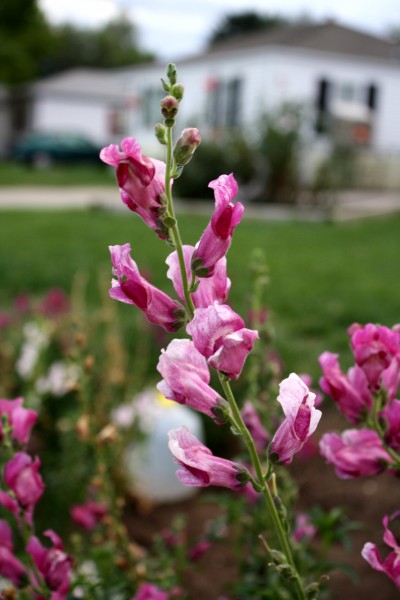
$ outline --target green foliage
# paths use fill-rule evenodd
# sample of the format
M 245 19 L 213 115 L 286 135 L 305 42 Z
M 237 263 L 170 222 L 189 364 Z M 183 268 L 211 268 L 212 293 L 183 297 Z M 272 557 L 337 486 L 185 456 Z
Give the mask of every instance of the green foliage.
M 226 16 L 216 28 L 210 38 L 210 44 L 227 40 L 240 35 L 261 31 L 265 31 L 284 26 L 288 24 L 288 20 L 284 17 L 277 15 L 262 16 L 254 11 L 246 11 L 239 14 L 234 14 Z
M 53 165 L 47 169 L 36 169 L 28 165 L 6 162 L 0 162 L 0 180 L 2 186 L 60 186 L 64 187 L 77 186 L 112 186 L 115 190 L 115 172 L 99 161 L 99 165 Z M 117 190 L 115 193 L 117 198 L 118 193 Z

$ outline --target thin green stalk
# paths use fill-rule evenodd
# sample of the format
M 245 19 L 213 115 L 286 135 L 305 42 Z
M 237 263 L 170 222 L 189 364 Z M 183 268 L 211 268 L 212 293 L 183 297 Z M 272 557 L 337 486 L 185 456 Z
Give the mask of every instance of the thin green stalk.
M 303 588 L 292 554 L 289 542 L 273 499 L 270 489 L 264 478 L 260 461 L 252 438 L 247 428 L 244 423 L 229 383 L 221 373 L 219 373 L 219 378 L 231 410 L 235 424 L 239 426 L 240 431 L 248 449 L 257 478 L 257 482 L 260 486 L 273 522 L 276 534 L 280 544 L 281 548 L 285 555 L 288 563 L 292 568 L 296 576 L 293 582 L 296 592 L 297 597 L 301 600 L 306 598 Z
M 174 224 L 169 229 L 175 247 L 177 252 L 180 269 L 184 295 L 187 309 L 191 318 L 193 318 L 194 312 L 194 305 L 191 296 L 184 258 L 182 242 L 177 221 L 175 214 L 172 197 L 171 188 L 172 151 L 172 147 L 173 143 L 172 138 L 172 127 L 167 127 L 167 152 L 166 163 L 165 186 L 165 191 L 168 202 L 167 206 L 168 210 L 168 216 L 173 219 Z

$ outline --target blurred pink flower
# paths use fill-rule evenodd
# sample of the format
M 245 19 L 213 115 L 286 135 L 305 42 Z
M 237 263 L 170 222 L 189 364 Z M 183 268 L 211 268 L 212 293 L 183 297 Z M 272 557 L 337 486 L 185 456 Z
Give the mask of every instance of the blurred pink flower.
M 48 291 L 41 304 L 39 307 L 40 312 L 49 318 L 55 318 L 60 316 L 68 312 L 70 308 L 70 303 L 68 298 L 63 290 L 59 288 L 53 288 Z
M 197 308 L 205 308 L 210 305 L 215 301 L 222 303 L 225 301 L 229 293 L 231 282 L 226 273 L 226 257 L 224 256 L 216 263 L 213 275 L 208 278 L 195 278 L 199 285 L 197 291 L 192 294 L 193 305 Z M 183 291 L 181 275 L 177 253 L 175 250 L 167 257 L 166 262 L 169 267 L 167 274 L 168 278 L 173 282 L 174 289 L 181 300 L 185 301 Z M 184 259 L 188 281 L 190 282 L 192 277 L 191 268 L 191 260 L 194 250 L 194 246 L 184 245 L 183 247 Z
M 199 308 L 195 310 L 193 320 L 187 325 L 186 330 L 192 337 L 197 350 L 208 359 L 208 364 L 233 379 L 237 379 L 242 371 L 247 356 L 252 349 L 255 341 L 258 337 L 258 331 L 245 329 L 243 319 L 228 306 L 215 303 L 206 308 Z
M 396 451 L 400 450 L 400 400 L 394 399 L 384 408 L 380 415 L 386 422 L 387 426 L 384 435 L 385 443 Z
M 114 143 L 101 150 L 100 157 L 103 162 L 115 167 L 118 185 L 123 203 L 132 211 L 137 213 L 151 229 L 155 231 L 160 238 L 164 239 L 168 238 L 168 231 L 161 219 L 164 201 L 163 196 L 165 192 L 165 163 L 161 161 L 143 155 L 139 143 L 133 138 L 126 138 L 121 141 L 121 151 Z
M 65 600 L 68 595 L 70 585 L 71 571 L 73 560 L 70 556 L 65 553 L 62 542 L 58 535 L 50 530 L 43 532 L 51 541 L 53 545 L 51 548 L 43 547 L 36 535 L 30 538 L 26 548 L 27 552 L 31 555 L 38 570 L 48 588 L 51 592 L 50 600 Z
M 320 441 L 320 452 L 335 468 L 336 473 L 341 479 L 346 479 L 378 474 L 384 470 L 391 462 L 391 458 L 387 452 L 383 448 L 382 443 L 378 435 L 375 431 L 368 429 L 352 429 L 344 431 L 341 435 L 334 433 L 327 433 L 323 435 Z
M 132 598 L 131 600 L 168 600 L 168 594 L 163 590 L 157 586 L 153 584 L 147 583 L 142 583 L 139 588 L 136 594 Z
M 320 410 L 314 408 L 315 394 L 311 392 L 302 380 L 295 373 L 291 373 L 289 377 L 283 380 L 280 384 L 280 391 L 278 399 L 283 409 L 286 418 L 275 434 L 269 448 L 269 452 L 270 456 L 277 455 L 276 460 L 283 464 L 289 464 L 292 460 L 294 454 L 300 451 L 307 440 L 315 430 L 317 426 L 322 414 Z
M 308 540 L 312 539 L 315 535 L 317 531 L 316 527 L 312 524 L 308 515 L 304 513 L 299 513 L 296 515 L 295 528 L 293 532 L 293 537 L 297 542 L 301 542 L 306 539 Z
M 214 188 L 215 202 L 215 209 L 210 222 L 206 228 L 197 246 L 192 259 L 192 268 L 195 273 L 202 277 L 210 277 L 214 272 L 216 263 L 226 254 L 230 246 L 234 229 L 240 222 L 243 214 L 244 208 L 239 201 L 235 206 L 232 201 L 236 195 L 238 190 L 237 183 L 232 174 L 228 175 L 222 175 L 217 179 L 210 182 L 209 187 Z
M 76 505 L 72 507 L 70 513 L 72 518 L 75 523 L 87 531 L 94 529 L 102 520 L 108 512 L 107 506 L 101 503 L 90 500 L 81 505 Z
M 256 446 L 257 451 L 260 452 L 265 449 L 270 436 L 262 424 L 259 416 L 253 405 L 250 401 L 246 401 L 243 406 L 241 413 L 244 422 L 251 435 Z
M 218 405 L 219 394 L 209 386 L 210 375 L 206 360 L 197 350 L 190 339 L 173 339 L 166 350 L 162 350 L 157 369 L 164 378 L 156 387 L 166 398 L 188 406 L 215 419 L 213 411 Z
M 152 323 L 160 325 L 169 332 L 174 332 L 183 325 L 185 316 L 182 306 L 172 299 L 166 294 L 151 284 L 141 276 L 136 264 L 130 256 L 131 248 L 129 243 L 121 245 L 109 246 L 113 265 L 112 273 L 117 279 L 112 279 L 112 286 L 109 292 L 111 298 L 125 303 L 132 304 L 144 312 L 148 320 Z
M 11 529 L 6 521 L 0 519 L 0 575 L 9 580 L 17 587 L 19 586 L 21 579 L 25 573 L 25 569 L 23 565 L 14 555 L 14 550 Z
M 228 460 L 214 456 L 209 449 L 188 431 L 186 427 L 181 428 L 169 431 L 169 448 L 176 462 L 179 464 L 180 468 L 177 472 L 177 476 L 179 480 L 183 485 L 196 487 L 206 487 L 212 485 L 225 487 L 233 489 L 238 489 L 247 482 L 247 471 L 240 465 Z
M 364 545 L 361 554 L 364 559 L 369 563 L 371 567 L 377 571 L 384 573 L 394 581 L 398 589 L 400 589 L 400 547 L 392 532 L 389 530 L 389 517 L 385 516 L 383 519 L 384 533 L 383 540 L 392 550 L 387 556 L 385 560 L 383 560 L 375 544 L 368 542 Z
M 21 444 L 25 444 L 28 442 L 32 428 L 35 424 L 38 416 L 36 412 L 30 409 L 26 409 L 22 406 L 24 401 L 23 398 L 20 397 L 13 400 L 0 399 L 0 417 L 6 415 L 12 428 L 12 437 L 16 439 Z
M 4 480 L 9 489 L 15 494 L 15 498 L 22 509 L 30 515 L 33 509 L 43 494 L 44 486 L 42 479 L 39 473 L 40 465 L 40 461 L 38 457 L 33 460 L 26 452 L 17 452 L 6 464 L 4 472 Z

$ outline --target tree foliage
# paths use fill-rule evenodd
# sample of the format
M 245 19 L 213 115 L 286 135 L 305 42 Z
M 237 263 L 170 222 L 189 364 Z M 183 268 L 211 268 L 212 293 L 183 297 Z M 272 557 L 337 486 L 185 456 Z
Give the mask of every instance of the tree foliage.
M 213 33 L 210 38 L 209 43 L 212 44 L 230 39 L 236 36 L 258 31 L 272 29 L 286 25 L 290 22 L 285 18 L 278 15 L 272 15 L 263 16 L 253 11 L 247 11 L 242 13 L 229 15 L 225 16 Z

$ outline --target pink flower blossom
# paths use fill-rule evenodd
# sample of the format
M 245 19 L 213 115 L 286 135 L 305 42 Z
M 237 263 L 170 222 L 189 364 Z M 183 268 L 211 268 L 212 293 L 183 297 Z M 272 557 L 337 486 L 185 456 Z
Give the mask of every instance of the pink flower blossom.
M 203 277 L 209 277 L 214 273 L 215 265 L 227 252 L 230 246 L 234 229 L 240 222 L 243 214 L 244 208 L 239 201 L 235 206 L 232 201 L 236 195 L 238 190 L 237 183 L 232 174 L 228 175 L 222 175 L 216 180 L 210 182 L 209 187 L 214 188 L 215 202 L 215 209 L 210 222 L 206 228 L 197 246 L 192 259 L 192 268 L 195 273 Z
M 219 394 L 209 386 L 210 375 L 206 360 L 197 350 L 191 340 L 185 339 L 176 339 L 171 341 L 166 350 L 162 350 L 157 369 L 164 378 L 157 386 L 158 390 L 167 398 L 189 406 L 215 419 L 214 409 L 218 406 Z
M 206 308 L 199 308 L 195 310 L 193 319 L 187 326 L 187 331 L 192 337 L 197 350 L 208 359 L 208 364 L 233 379 L 237 379 L 242 371 L 247 356 L 252 349 L 255 341 L 258 337 L 258 331 L 245 329 L 243 319 L 228 306 L 215 303 Z
M 338 405 L 340 410 L 348 419 L 351 423 L 357 423 L 363 420 L 372 406 L 372 397 L 368 386 L 368 382 L 362 369 L 357 365 L 349 370 L 346 377 L 341 370 L 338 361 L 338 355 L 327 352 L 325 352 L 318 358 L 323 372 L 323 376 L 320 380 L 320 386 L 324 393 L 329 394 Z
M 121 245 L 109 246 L 113 265 L 112 273 L 117 279 L 112 279 L 112 286 L 109 292 L 111 298 L 118 300 L 125 303 L 132 304 L 144 312 L 149 322 L 160 325 L 169 332 L 173 332 L 180 328 L 184 321 L 185 314 L 183 308 L 166 294 L 154 286 L 141 276 L 137 266 L 130 256 L 131 248 L 129 243 Z
M 195 278 L 198 283 L 198 287 L 196 292 L 192 294 L 193 305 L 197 308 L 205 308 L 210 305 L 215 301 L 222 303 L 227 299 L 230 290 L 231 282 L 226 273 L 226 257 L 224 256 L 216 263 L 213 275 L 207 278 Z M 177 252 L 175 251 L 167 257 L 166 262 L 169 267 L 167 275 L 172 282 L 175 290 L 181 300 L 185 301 Z M 190 282 L 192 277 L 191 268 L 191 260 L 195 247 L 188 245 L 183 246 L 184 259 L 188 281 Z
M 260 452 L 266 447 L 269 437 L 268 433 L 262 424 L 259 416 L 253 405 L 250 401 L 246 401 L 242 409 L 241 413 L 243 420 L 253 439 L 255 443 L 257 451 Z
M 51 541 L 53 545 L 51 548 L 44 547 L 36 536 L 31 537 L 26 548 L 27 552 L 31 555 L 38 570 L 48 588 L 51 592 L 51 600 L 64 600 L 67 598 L 70 586 L 71 570 L 73 559 L 64 552 L 63 543 L 57 534 L 50 530 L 43 532 Z
M 53 288 L 48 291 L 40 306 L 40 310 L 46 317 L 51 318 L 56 318 L 68 312 L 70 308 L 70 303 L 68 298 L 63 290 L 59 288 Z
M 248 478 L 246 470 L 240 465 L 229 460 L 217 457 L 212 454 L 210 450 L 188 431 L 186 427 L 182 426 L 181 428 L 169 431 L 169 448 L 175 460 L 181 468 L 177 472 L 177 476 L 179 480 L 183 485 L 195 487 L 206 487 L 212 485 L 225 487 L 233 489 L 238 489 L 247 482 Z
M 142 583 L 139 588 L 132 600 L 168 600 L 168 594 L 163 590 L 157 586 L 153 584 L 147 583 Z
M 0 416 L 7 415 L 9 423 L 12 428 L 12 437 L 17 440 L 21 444 L 25 444 L 28 442 L 31 432 L 31 430 L 37 420 L 37 413 L 32 410 L 23 408 L 23 398 L 20 397 L 13 400 L 0 399 Z
M 344 431 L 341 435 L 334 433 L 327 433 L 323 435 L 320 441 L 320 454 L 326 458 L 328 462 L 334 465 L 336 474 L 342 479 L 357 478 L 355 477 L 374 475 L 383 471 L 391 462 L 391 458 L 387 452 L 383 448 L 382 443 L 378 435 L 375 431 L 368 429 L 353 429 Z
M 390 402 L 383 410 L 380 415 L 386 422 L 387 426 L 385 432 L 384 437 L 386 444 L 392 448 L 396 451 L 400 451 L 400 400 L 395 399 Z
M 386 559 L 383 560 L 375 544 L 368 542 L 364 545 L 361 554 L 363 558 L 367 561 L 374 570 L 385 573 L 396 585 L 399 590 L 400 588 L 400 547 L 395 537 L 389 528 L 389 517 L 385 516 L 383 519 L 383 525 L 385 530 L 383 538 L 384 542 L 393 550 L 387 555 Z
M 293 532 L 293 537 L 296 542 L 301 542 L 306 539 L 308 540 L 312 539 L 315 535 L 317 531 L 316 527 L 312 524 L 308 515 L 304 513 L 300 513 L 296 515 L 295 528 Z
M 18 588 L 22 578 L 25 574 L 25 569 L 23 565 L 14 555 L 14 550 L 11 529 L 6 521 L 0 519 L 0 575 L 9 580 Z
M 125 205 L 132 211 L 137 213 L 151 229 L 155 231 L 160 238 L 164 239 L 168 238 L 168 231 L 161 219 L 164 207 L 165 181 L 165 163 L 161 161 L 143 155 L 139 143 L 133 138 L 124 138 L 121 143 L 121 151 L 115 143 L 102 149 L 99 156 L 103 162 L 116 167 L 116 174 L 122 200 Z
M 205 539 L 200 541 L 188 551 L 188 559 L 194 562 L 198 561 L 203 555 L 206 552 L 212 547 L 212 545 L 211 541 Z
M 364 326 L 357 324 L 352 325 L 349 329 L 349 333 L 351 337 L 351 345 L 355 358 L 356 362 L 365 374 L 369 384 L 373 392 L 381 386 L 383 373 L 388 369 L 394 360 L 395 365 L 391 367 L 399 372 L 400 354 L 400 333 L 384 326 L 376 325 L 370 323 Z
M 312 378 L 309 374 L 303 373 L 304 374 L 299 374 L 300 379 L 304 382 L 309 389 L 315 394 L 315 407 L 318 407 L 323 401 L 323 395 L 317 390 L 312 388 Z
M 300 451 L 307 440 L 315 430 L 317 426 L 322 414 L 320 410 L 314 408 L 315 398 L 315 394 L 311 392 L 302 380 L 295 373 L 291 373 L 289 377 L 284 380 L 280 383 L 280 391 L 278 399 L 283 409 L 286 418 L 275 434 L 270 445 L 269 452 L 271 456 L 277 455 L 277 461 L 283 464 L 289 464 L 292 460 L 294 454 Z
M 29 455 L 24 452 L 17 452 L 10 461 L 7 462 L 4 473 L 4 480 L 9 489 L 13 492 L 20 507 L 30 515 L 33 509 L 43 494 L 44 486 L 42 479 L 39 472 L 41 462 L 37 456 L 33 461 Z
M 107 507 L 103 504 L 90 500 L 81 505 L 76 505 L 71 508 L 71 516 L 75 523 L 87 531 L 90 531 L 97 526 L 108 512 Z

